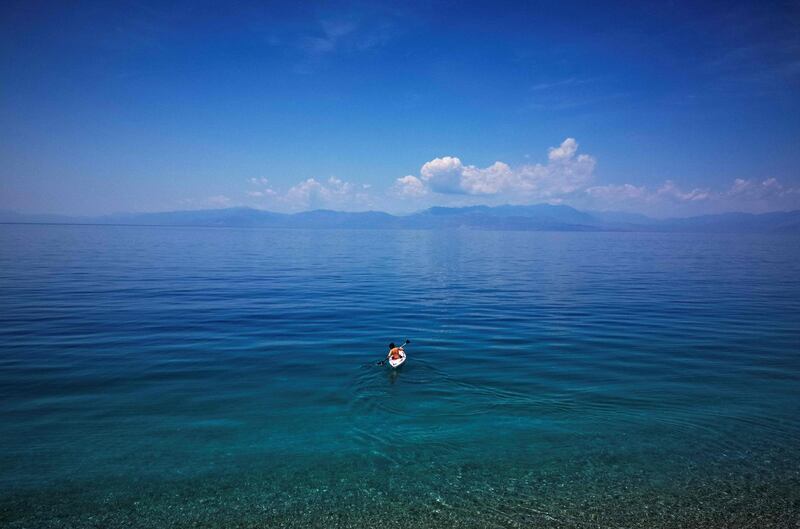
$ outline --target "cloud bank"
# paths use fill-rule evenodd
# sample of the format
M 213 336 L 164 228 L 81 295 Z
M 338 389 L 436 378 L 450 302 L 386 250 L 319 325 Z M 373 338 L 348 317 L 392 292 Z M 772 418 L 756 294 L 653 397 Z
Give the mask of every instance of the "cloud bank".
M 245 205 L 290 212 L 318 209 L 357 210 L 371 209 L 377 205 L 376 198 L 369 185 L 347 182 L 335 177 L 330 177 L 326 180 L 318 180 L 314 178 L 309 178 L 294 185 L 284 192 L 278 191 L 271 186 L 268 178 L 252 178 L 247 181 L 252 187 L 245 193 L 249 200 Z
M 585 154 L 577 155 L 578 144 L 574 138 L 567 138 L 557 147 L 550 147 L 547 164 L 524 165 L 514 168 L 499 160 L 484 169 L 471 165 L 464 165 L 458 157 L 448 156 L 431 160 L 421 167 L 419 176 L 409 175 L 397 179 L 394 184 L 393 191 L 400 196 L 422 196 L 431 193 L 450 195 L 461 195 L 504 197 L 515 202 L 522 201 L 548 200 L 572 193 L 584 187 L 591 181 L 596 162 L 593 157 Z
M 651 187 L 629 183 L 609 183 L 595 182 L 596 160 L 594 156 L 579 152 L 579 142 L 570 137 L 548 149 L 545 162 L 514 166 L 499 160 L 485 167 L 466 164 L 459 157 L 450 155 L 438 157 L 423 163 L 417 173 L 396 178 L 388 188 L 378 189 L 332 176 L 327 178 L 308 178 L 281 190 L 265 177 L 249 179 L 240 201 L 229 198 L 228 194 L 197 201 L 194 205 L 209 204 L 220 206 L 242 205 L 285 212 L 292 212 L 316 209 L 333 209 L 345 211 L 381 210 L 394 213 L 415 211 L 435 205 L 449 206 L 550 203 L 571 205 L 581 209 L 627 211 L 659 216 L 679 216 L 730 211 L 760 212 L 800 207 L 800 188 L 786 186 L 773 177 L 761 179 L 736 179 L 728 186 L 718 189 L 707 187 L 683 187 L 671 179 Z
M 612 209 L 647 213 L 660 212 L 690 213 L 694 214 L 739 211 L 757 213 L 781 209 L 786 210 L 800 208 L 800 188 L 783 186 L 775 177 L 762 180 L 736 178 L 728 188 L 717 190 L 705 188 L 682 189 L 669 179 L 659 187 L 654 189 L 643 186 L 635 186 L 630 184 L 593 186 L 585 189 L 585 193 L 589 197 L 588 204 L 594 204 L 600 209 Z

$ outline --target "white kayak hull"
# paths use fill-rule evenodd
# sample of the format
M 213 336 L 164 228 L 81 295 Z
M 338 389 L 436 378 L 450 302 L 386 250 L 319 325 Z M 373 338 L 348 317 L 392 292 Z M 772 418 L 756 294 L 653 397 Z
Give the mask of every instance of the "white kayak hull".
M 389 363 L 392 368 L 397 368 L 401 366 L 406 360 L 406 356 L 405 352 L 401 350 L 400 353 L 400 358 L 396 359 L 389 359 Z

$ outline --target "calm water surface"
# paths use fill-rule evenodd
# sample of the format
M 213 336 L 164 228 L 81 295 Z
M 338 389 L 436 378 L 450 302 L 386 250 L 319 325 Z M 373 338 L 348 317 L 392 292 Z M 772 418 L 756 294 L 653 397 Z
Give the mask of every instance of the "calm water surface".
M 800 236 L 700 235 L 671 234 L 286 230 L 0 225 L 0 525 L 10 528 L 69 527 L 392 527 L 715 528 L 798 527 L 800 514 Z M 396 372 L 376 365 L 388 342 L 411 338 L 408 363 Z

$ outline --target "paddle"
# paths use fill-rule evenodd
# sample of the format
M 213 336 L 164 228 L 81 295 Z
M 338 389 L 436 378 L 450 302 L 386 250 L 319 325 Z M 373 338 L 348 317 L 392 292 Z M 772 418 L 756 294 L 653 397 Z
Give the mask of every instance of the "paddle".
M 404 343 L 397 347 L 402 348 L 411 343 L 410 340 L 406 339 Z M 387 358 L 384 358 L 383 360 L 376 363 L 376 365 L 381 365 L 381 366 L 385 364 L 387 360 Z

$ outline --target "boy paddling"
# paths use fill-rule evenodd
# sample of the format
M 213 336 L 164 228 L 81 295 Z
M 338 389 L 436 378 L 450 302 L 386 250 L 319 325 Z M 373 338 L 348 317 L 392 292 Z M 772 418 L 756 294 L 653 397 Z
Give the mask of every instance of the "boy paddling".
M 403 347 L 408 344 L 410 344 L 410 340 L 406 340 L 402 345 L 396 346 L 394 342 L 389 344 L 389 351 L 385 359 L 377 363 L 382 366 L 387 360 L 391 362 L 390 363 L 399 361 L 405 357 L 405 353 Z
M 389 352 L 387 356 L 387 360 L 399 360 L 404 352 L 402 346 L 397 348 L 393 342 L 389 344 Z

